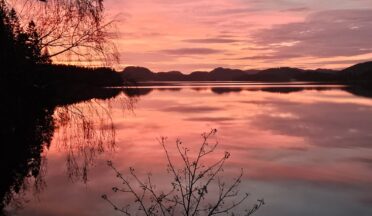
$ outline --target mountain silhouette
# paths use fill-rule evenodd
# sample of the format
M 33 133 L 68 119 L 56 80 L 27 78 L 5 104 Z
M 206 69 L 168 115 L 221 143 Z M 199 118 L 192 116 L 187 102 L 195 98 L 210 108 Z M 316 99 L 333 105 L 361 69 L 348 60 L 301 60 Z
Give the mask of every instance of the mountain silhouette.
M 250 75 L 255 74 L 259 72 L 258 70 L 250 70 L 244 71 L 244 70 L 224 68 L 220 67 L 213 70 L 209 72 L 205 71 L 195 71 L 189 74 L 184 74 L 179 71 L 159 72 L 155 73 L 148 69 L 143 67 L 130 66 L 125 68 L 121 73 L 121 75 L 125 80 L 140 81 L 233 81 L 238 80 L 246 75 Z
M 124 77 L 128 80 L 145 81 L 150 81 L 155 79 L 155 75 L 153 72 L 146 68 L 142 67 L 138 67 L 130 66 L 131 67 L 127 67 L 123 70 L 122 75 Z
M 372 82 L 372 61 L 354 65 L 343 70 L 319 69 L 312 70 L 289 67 L 270 68 L 263 70 L 242 70 L 218 67 L 210 71 L 195 71 L 189 74 L 184 74 L 178 71 L 160 72 L 155 73 L 148 69 L 143 67 L 126 67 L 120 74 L 124 80 L 143 81 L 264 81 L 280 82 L 295 81 L 345 82 Z
M 370 82 L 372 81 L 372 61 L 368 62 L 366 62 L 357 64 L 347 68 L 339 72 L 342 78 L 342 79 L 347 80 L 361 81 Z

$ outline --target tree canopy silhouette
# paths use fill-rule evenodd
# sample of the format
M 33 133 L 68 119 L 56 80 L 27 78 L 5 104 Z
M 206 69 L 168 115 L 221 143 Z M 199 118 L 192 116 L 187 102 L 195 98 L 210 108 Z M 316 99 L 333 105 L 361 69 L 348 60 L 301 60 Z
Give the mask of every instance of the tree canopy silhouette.
M 35 23 L 31 20 L 26 27 L 22 27 L 21 23 L 15 10 L 9 8 L 4 0 L 0 0 L 0 42 L 1 46 L 0 57 L 1 64 L 2 69 L 0 74 L 1 80 L 6 81 L 6 82 L 12 79 L 25 79 L 32 74 L 27 75 L 23 69 L 31 67 L 36 64 L 44 64 L 50 62 L 48 55 L 42 52 L 42 46 L 39 34 L 36 29 Z
M 49 86 L 60 83 L 64 86 L 79 85 L 88 83 L 94 85 L 120 85 L 122 81 L 121 77 L 112 70 L 107 68 L 97 68 L 88 73 L 88 68 L 76 67 L 73 74 L 68 72 L 64 75 L 57 72 L 60 70 L 67 70 L 67 67 L 62 68 L 55 65 L 50 65 L 52 57 L 72 53 L 79 57 L 89 58 L 89 55 L 96 56 L 97 52 L 103 54 L 98 56 L 106 56 L 105 42 L 106 38 L 101 27 L 101 22 L 102 2 L 90 5 L 93 1 L 70 1 L 54 0 L 48 1 L 47 9 L 42 9 L 41 14 L 48 12 L 54 12 L 49 16 L 32 16 L 36 20 L 25 17 L 24 14 L 30 15 L 34 12 L 23 12 L 24 9 L 19 9 L 19 4 L 12 7 L 8 0 L 0 0 L 0 44 L 1 48 L 0 55 L 0 81 L 3 85 L 9 87 L 15 84 L 25 87 L 36 86 Z M 26 1 L 24 7 L 29 4 L 37 2 L 40 4 L 37 0 L 32 1 Z M 34 5 L 33 10 L 26 11 L 32 11 L 38 7 Z M 90 54 L 84 55 L 84 50 Z M 93 53 L 88 50 L 94 49 Z M 61 22 L 64 23 L 61 27 Z M 101 81 L 106 81 L 105 84 Z
M 117 54 L 115 46 L 109 39 L 112 35 L 111 29 L 114 20 L 106 21 L 104 13 L 103 0 L 10 0 L 6 0 L 6 3 L 12 7 L 19 15 L 22 24 L 33 21 L 35 25 L 35 29 L 39 36 L 41 47 L 47 53 L 50 58 L 54 58 L 60 61 L 70 60 L 71 61 L 88 61 L 111 62 L 117 60 Z

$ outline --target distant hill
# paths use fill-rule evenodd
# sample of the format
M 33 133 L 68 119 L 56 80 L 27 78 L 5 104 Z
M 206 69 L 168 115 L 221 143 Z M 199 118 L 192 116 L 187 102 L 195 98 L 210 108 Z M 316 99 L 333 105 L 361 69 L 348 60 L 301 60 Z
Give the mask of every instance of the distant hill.
M 262 81 L 266 80 L 271 81 L 284 81 L 297 80 L 297 77 L 304 73 L 304 70 L 296 68 L 285 67 L 281 67 L 279 68 L 272 68 L 260 71 L 257 74 L 245 76 L 245 80 L 258 80 Z
M 168 72 L 160 72 L 156 74 L 158 80 L 165 80 L 163 81 L 172 80 L 182 80 L 185 75 L 178 71 L 172 71 Z
M 372 61 L 368 62 L 366 62 L 357 64 L 340 71 L 340 75 L 343 80 L 365 81 L 372 81 Z
M 270 81 L 274 82 L 295 81 L 326 81 L 330 82 L 337 81 L 347 82 L 362 81 L 372 81 L 371 77 L 372 75 L 372 62 L 367 62 L 352 66 L 340 71 L 328 69 L 305 70 L 305 69 L 287 67 L 271 68 L 263 70 L 242 70 L 218 67 L 209 72 L 205 71 L 196 71 L 189 74 L 184 74 L 178 71 L 162 72 L 155 73 L 148 69 L 143 67 L 127 67 L 121 72 L 121 76 L 126 80 L 143 81 Z
M 143 67 L 136 67 L 130 66 L 132 67 L 127 67 L 123 70 L 122 75 L 124 77 L 127 79 L 131 80 L 142 81 L 150 81 L 155 79 L 155 73 L 154 73 L 148 69 Z
M 122 77 L 127 80 L 144 81 L 232 81 L 236 80 L 245 75 L 257 73 L 259 71 L 246 71 L 235 69 L 221 68 L 217 68 L 209 72 L 203 71 L 195 71 L 188 75 L 186 75 L 178 71 L 162 72 L 155 73 L 146 68 L 140 67 L 126 67 L 121 73 Z
M 248 72 L 236 69 L 223 68 L 219 67 L 209 72 L 208 75 L 209 77 L 214 78 L 218 81 L 223 80 L 234 80 L 242 76 L 249 74 Z
M 276 82 L 285 81 L 332 81 L 337 80 L 337 75 L 338 71 L 326 69 L 306 70 L 297 68 L 283 67 L 278 68 L 272 68 L 260 71 L 258 73 L 251 75 L 245 75 L 244 77 L 240 77 L 240 80 L 249 81 L 272 81 Z

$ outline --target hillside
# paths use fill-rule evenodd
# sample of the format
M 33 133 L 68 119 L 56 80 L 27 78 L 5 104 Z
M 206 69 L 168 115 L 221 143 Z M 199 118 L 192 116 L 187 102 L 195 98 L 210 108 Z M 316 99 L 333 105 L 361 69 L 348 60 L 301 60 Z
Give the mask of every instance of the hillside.
M 308 81 L 331 82 L 347 82 L 364 81 L 368 82 L 372 81 L 372 62 L 367 62 L 363 63 L 357 64 L 340 71 L 328 69 L 305 70 L 305 69 L 287 67 L 273 68 L 262 70 L 244 70 L 225 68 L 220 67 L 208 72 L 206 71 L 196 71 L 189 74 L 184 74 L 178 71 L 162 72 L 155 73 L 148 69 L 143 67 L 127 67 L 120 73 L 124 80 L 143 81 L 270 81 L 275 82 L 298 81 Z
M 372 81 L 372 61 L 368 62 L 366 62 L 357 64 L 352 66 L 345 69 L 340 72 L 340 75 L 343 80 L 365 81 Z
M 252 71 L 246 71 L 235 69 L 221 68 L 217 68 L 209 72 L 203 71 L 196 71 L 192 73 L 187 75 L 177 71 L 163 72 L 159 72 L 155 73 L 146 68 L 142 67 L 126 67 L 121 73 L 122 77 L 127 80 L 144 81 L 232 81 L 236 80 L 245 75 L 252 74 Z

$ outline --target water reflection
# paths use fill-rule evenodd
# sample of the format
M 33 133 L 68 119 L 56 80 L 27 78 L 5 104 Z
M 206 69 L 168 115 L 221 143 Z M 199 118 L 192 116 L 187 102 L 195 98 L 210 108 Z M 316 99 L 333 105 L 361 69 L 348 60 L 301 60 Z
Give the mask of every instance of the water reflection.
M 96 153 L 104 152 L 107 147 L 112 148 L 115 140 L 115 131 L 107 109 L 102 107 L 101 102 L 94 106 L 93 98 L 108 99 L 117 96 L 121 91 L 117 89 L 80 89 L 78 94 L 64 91 L 63 94 L 46 92 L 35 89 L 24 91 L 17 89 L 13 92 L 5 91 L 0 91 L 2 100 L 1 110 L 2 116 L 1 133 L 0 170 L 1 174 L 0 189 L 0 212 L 10 202 L 19 208 L 23 203 L 22 193 L 32 188 L 34 192 L 38 193 L 45 187 L 46 183 L 44 179 L 47 171 L 47 160 L 46 153 L 50 146 L 53 137 L 57 137 L 56 131 L 63 135 L 59 146 L 70 154 L 67 158 L 68 176 L 73 177 L 80 177 L 86 181 L 88 168 Z M 77 164 L 75 154 L 84 155 L 84 164 Z M 81 104 L 91 104 L 84 107 L 85 111 L 81 109 Z
M 294 84 L 267 85 L 259 84 L 237 84 L 233 83 L 216 85 L 195 83 L 179 85 L 152 85 L 121 89 L 112 89 L 117 97 L 110 101 L 93 100 L 88 103 L 75 103 L 71 106 L 57 108 L 55 104 L 49 107 L 47 116 L 45 106 L 35 105 L 35 110 L 43 110 L 41 119 L 51 119 L 44 122 L 45 128 L 50 128 L 50 135 L 43 135 L 46 139 L 44 146 L 50 146 L 48 150 L 34 148 L 37 168 L 40 174 L 43 155 L 48 159 L 48 171 L 43 178 L 48 183 L 48 187 L 40 196 L 41 202 L 32 201 L 21 211 L 19 215 L 94 215 L 111 214 L 113 210 L 100 201 L 99 196 L 107 191 L 113 184 L 112 176 L 104 165 L 107 159 L 113 160 L 121 171 L 131 166 L 145 173 L 151 170 L 154 175 L 164 173 L 164 166 L 162 154 L 155 139 L 160 136 L 168 136 L 171 141 L 179 137 L 191 144 L 198 141 L 198 134 L 211 128 L 217 128 L 220 132 L 219 139 L 222 148 L 230 151 L 232 155 L 231 162 L 226 169 L 228 173 L 234 173 L 237 168 L 244 167 L 246 175 L 244 191 L 249 191 L 257 197 L 264 197 L 269 204 L 256 215 L 348 215 L 355 214 L 365 216 L 372 214 L 370 193 L 372 188 L 371 161 L 372 152 L 371 137 L 372 110 L 371 89 L 336 85 Z M 92 138 L 91 130 L 84 132 L 84 126 L 95 124 L 92 122 L 103 122 L 94 132 L 110 143 L 105 135 L 100 135 L 102 128 L 115 128 L 116 147 L 114 152 L 98 155 L 101 151 L 100 142 L 92 144 L 98 140 Z M 104 106 L 98 113 L 92 111 L 88 121 L 77 119 L 65 124 L 56 120 L 56 115 L 62 120 L 75 112 L 90 113 L 90 106 Z M 61 172 L 61 168 L 67 165 L 67 170 L 77 170 L 74 175 L 84 180 L 85 167 L 90 170 L 88 185 L 83 185 L 78 183 L 70 184 L 65 172 Z M 114 101 L 124 98 L 139 99 L 132 115 L 123 115 L 123 105 Z M 69 140 L 77 137 L 76 143 L 63 144 L 63 140 Z M 101 118 L 107 110 L 111 115 Z M 65 201 L 64 206 L 60 205 L 61 196 Z M 34 120 L 28 124 L 44 121 Z M 105 145 L 109 150 L 114 146 Z M 78 134 L 87 135 L 79 138 Z M 26 173 L 32 173 L 29 168 Z
M 229 83 L 225 85 L 221 84 L 216 86 L 212 83 L 202 83 L 202 85 L 198 82 L 199 86 L 192 83 L 181 85 L 168 86 L 170 83 L 164 83 L 160 85 L 157 82 L 155 86 L 150 83 L 144 85 L 136 86 L 123 89 L 123 91 L 127 96 L 131 97 L 140 96 L 144 96 L 149 94 L 154 91 L 180 91 L 185 88 L 191 89 L 197 92 L 210 90 L 212 93 L 220 95 L 220 94 L 237 93 L 244 91 L 259 91 L 277 93 L 286 93 L 299 92 L 307 90 L 325 91 L 330 90 L 343 90 L 359 96 L 372 97 L 372 92 L 371 88 L 360 86 L 348 86 L 333 84 L 335 85 L 317 85 L 311 84 L 307 85 L 303 84 L 288 84 L 290 85 L 282 84 L 278 84 L 274 85 L 270 84 L 252 84 L 240 86 L 232 85 Z
M 54 110 L 53 106 L 49 104 L 39 103 L 44 100 L 44 96 L 39 94 L 35 97 L 29 97 L 26 92 L 18 92 L 22 94 L 9 95 L 8 92 L 1 91 L 2 104 L 1 105 L 2 122 L 0 128 L 1 133 L 0 170 L 1 174 L 0 197 L 1 201 L 0 205 L 0 209 L 10 202 L 14 193 L 18 193 L 29 186 L 24 178 L 31 176 L 35 178 L 35 189 L 40 190 L 43 184 L 43 166 L 45 159 L 42 155 L 44 148 L 49 147 L 54 131 L 54 126 L 52 117 Z

